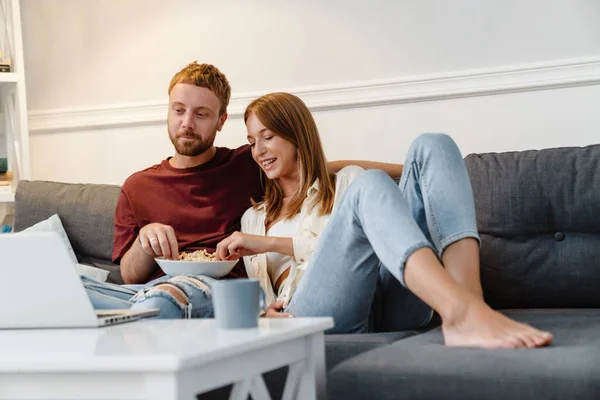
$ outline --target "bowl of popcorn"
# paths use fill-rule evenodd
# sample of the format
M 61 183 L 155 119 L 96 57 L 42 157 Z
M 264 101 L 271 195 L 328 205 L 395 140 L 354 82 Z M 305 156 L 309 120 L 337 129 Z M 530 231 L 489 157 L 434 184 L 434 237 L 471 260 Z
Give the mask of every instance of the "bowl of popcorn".
M 178 260 L 165 259 L 161 257 L 154 258 L 165 274 L 174 276 L 181 275 L 201 275 L 213 278 L 220 278 L 228 274 L 239 260 L 233 260 L 217 261 L 215 255 L 205 250 L 199 250 L 191 252 L 180 252 Z

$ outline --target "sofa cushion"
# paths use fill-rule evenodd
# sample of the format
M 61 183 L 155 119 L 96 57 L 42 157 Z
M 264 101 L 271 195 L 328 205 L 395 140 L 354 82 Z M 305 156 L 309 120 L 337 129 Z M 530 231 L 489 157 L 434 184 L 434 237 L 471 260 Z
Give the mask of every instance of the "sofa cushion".
M 549 310 L 510 310 L 505 313 L 515 319 L 552 332 L 554 336 L 554 343 L 550 347 L 538 349 L 495 349 L 452 348 L 444 346 L 440 328 L 359 355 L 342 363 L 328 373 L 329 398 L 346 400 L 370 398 L 383 399 L 556 399 L 600 399 L 600 321 L 600 309 Z
M 406 338 L 416 335 L 417 331 L 405 331 L 401 332 L 372 333 L 358 334 L 345 334 L 325 335 L 325 343 L 327 370 L 331 369 L 343 361 L 350 358 L 367 351 Z
M 75 252 L 79 258 L 87 256 L 108 260 L 112 257 L 113 234 L 114 224 L 114 213 L 120 190 L 120 186 L 110 185 L 84 184 L 74 184 L 40 181 L 20 181 L 16 191 L 15 212 L 15 231 L 21 231 L 28 227 L 48 218 L 54 214 L 58 214 Z
M 470 154 L 465 160 L 470 175 L 474 193 L 478 227 L 481 237 L 481 275 L 486 301 L 495 308 L 582 307 L 600 307 L 600 189 L 600 145 L 581 148 L 564 148 L 506 153 Z

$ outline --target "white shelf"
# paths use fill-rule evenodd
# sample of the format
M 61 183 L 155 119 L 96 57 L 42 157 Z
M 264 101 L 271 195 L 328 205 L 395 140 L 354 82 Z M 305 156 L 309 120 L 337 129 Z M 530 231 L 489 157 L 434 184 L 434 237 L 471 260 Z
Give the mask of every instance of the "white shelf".
M 15 194 L 12 192 L 8 193 L 0 192 L 0 203 L 13 202 L 14 202 L 15 198 Z
M 2 12 L 4 19 L 0 21 L 0 42 L 4 55 L 9 55 L 11 62 L 11 72 L 0 72 L 0 111 L 3 121 L 1 121 L 3 134 L 0 136 L 0 140 L 4 142 L 2 156 L 8 158 L 8 169 L 14 172 L 14 177 L 12 182 L 13 188 L 17 186 L 19 179 L 30 179 L 29 146 L 29 136 L 27 106 L 25 84 L 25 76 L 20 8 L 20 0 L 0 0 Z M 15 200 L 15 194 L 9 191 L 0 190 L 0 216 L 3 209 Z
M 18 82 L 19 78 L 18 74 L 14 72 L 0 72 L 0 83 L 14 83 Z

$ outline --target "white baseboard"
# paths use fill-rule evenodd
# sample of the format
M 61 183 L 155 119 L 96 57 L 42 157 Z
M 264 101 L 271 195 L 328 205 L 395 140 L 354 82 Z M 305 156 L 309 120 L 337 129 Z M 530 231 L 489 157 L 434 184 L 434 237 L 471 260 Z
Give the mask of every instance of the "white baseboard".
M 464 71 L 381 80 L 351 82 L 344 84 L 295 88 L 280 89 L 300 96 L 313 111 L 320 111 L 449 99 L 530 91 L 600 84 L 600 57 L 592 57 L 522 65 Z M 67 131 L 166 123 L 167 100 L 150 102 L 108 105 L 95 107 L 31 111 L 29 114 L 29 125 L 31 133 Z M 267 92 L 253 92 L 233 95 L 229 107 L 229 118 L 240 118 L 249 102 Z

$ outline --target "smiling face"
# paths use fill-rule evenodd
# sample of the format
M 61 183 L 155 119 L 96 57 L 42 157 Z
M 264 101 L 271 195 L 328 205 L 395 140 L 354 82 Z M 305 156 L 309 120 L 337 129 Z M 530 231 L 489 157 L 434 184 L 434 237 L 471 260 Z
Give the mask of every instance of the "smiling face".
M 217 131 L 221 130 L 228 114 L 219 115 L 221 105 L 217 96 L 208 88 L 178 82 L 172 89 L 169 95 L 168 128 L 170 139 L 179 155 L 190 157 L 194 157 L 204 153 L 213 146 Z
M 272 180 L 278 179 L 283 180 L 299 180 L 298 161 L 298 154 L 296 146 L 292 143 L 271 131 L 253 114 L 250 114 L 246 121 L 246 125 L 248 134 L 247 138 L 252 148 L 252 154 L 254 159 L 263 170 L 268 178 Z

